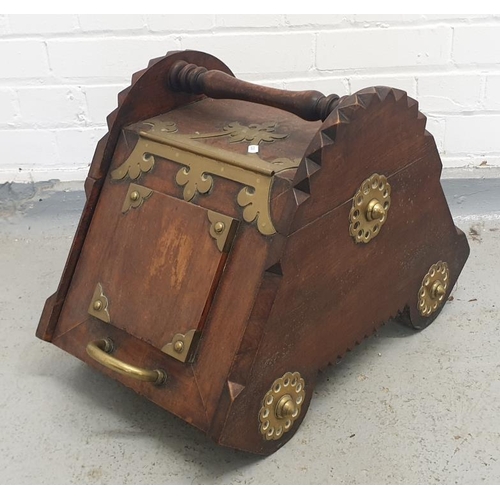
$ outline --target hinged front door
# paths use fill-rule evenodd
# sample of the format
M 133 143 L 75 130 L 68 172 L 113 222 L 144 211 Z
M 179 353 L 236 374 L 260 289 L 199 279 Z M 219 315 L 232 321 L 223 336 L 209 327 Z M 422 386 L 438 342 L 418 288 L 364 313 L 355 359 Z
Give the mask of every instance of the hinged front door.
M 121 214 L 113 234 L 112 241 L 100 264 L 100 277 L 95 287 L 88 313 L 121 329 L 132 335 L 145 341 L 181 361 L 189 361 L 191 343 L 201 331 L 220 278 L 238 223 L 235 219 L 160 193 L 136 184 L 131 184 L 121 207 Z

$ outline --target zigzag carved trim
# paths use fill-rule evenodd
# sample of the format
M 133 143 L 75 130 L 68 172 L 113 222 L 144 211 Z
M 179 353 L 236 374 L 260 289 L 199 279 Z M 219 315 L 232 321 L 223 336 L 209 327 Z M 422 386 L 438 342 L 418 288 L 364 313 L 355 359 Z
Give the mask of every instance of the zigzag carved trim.
M 340 98 L 337 105 L 311 142 L 302 161 L 297 170 L 293 183 L 294 190 L 311 195 L 311 179 L 322 167 L 324 148 L 331 146 L 335 143 L 340 128 L 348 125 L 362 115 L 372 106 L 389 100 L 394 102 L 396 106 L 404 106 L 407 110 L 410 118 L 418 121 L 417 131 L 422 135 L 428 135 L 425 129 L 426 117 L 418 111 L 418 102 L 407 95 L 405 91 L 389 87 L 367 87 L 351 95 Z M 297 205 L 305 201 L 304 196 L 295 195 Z

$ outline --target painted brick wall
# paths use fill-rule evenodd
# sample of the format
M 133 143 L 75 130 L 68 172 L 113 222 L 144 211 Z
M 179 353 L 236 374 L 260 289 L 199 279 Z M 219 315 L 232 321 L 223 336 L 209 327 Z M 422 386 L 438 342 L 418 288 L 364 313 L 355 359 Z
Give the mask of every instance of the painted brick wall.
M 0 17 L 0 162 L 0 181 L 79 180 L 84 178 L 97 140 L 106 132 L 105 117 L 116 107 L 116 94 L 128 84 L 131 74 L 147 65 L 148 60 L 175 49 L 193 48 L 212 53 L 225 61 L 239 77 L 254 82 L 287 89 L 316 89 L 326 93 L 346 94 L 375 84 L 399 87 L 420 101 L 420 109 L 428 115 L 428 129 L 434 134 L 446 168 L 460 167 L 479 168 L 486 172 L 490 166 L 500 166 L 500 16 L 485 15 L 151 15 L 64 15 L 52 16 L 10 15 Z

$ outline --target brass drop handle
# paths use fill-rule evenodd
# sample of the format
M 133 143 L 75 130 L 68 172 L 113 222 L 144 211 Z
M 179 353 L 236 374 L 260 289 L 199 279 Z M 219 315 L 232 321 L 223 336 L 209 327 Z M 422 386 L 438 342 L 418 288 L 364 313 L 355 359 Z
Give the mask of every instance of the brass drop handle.
M 113 342 L 110 338 L 105 338 L 89 342 L 86 348 L 87 354 L 96 361 L 109 369 L 126 376 L 146 382 L 151 382 L 156 385 L 160 385 L 166 381 L 167 377 L 166 373 L 162 370 L 158 369 L 146 369 L 137 367 L 119 360 L 109 354 L 114 348 Z

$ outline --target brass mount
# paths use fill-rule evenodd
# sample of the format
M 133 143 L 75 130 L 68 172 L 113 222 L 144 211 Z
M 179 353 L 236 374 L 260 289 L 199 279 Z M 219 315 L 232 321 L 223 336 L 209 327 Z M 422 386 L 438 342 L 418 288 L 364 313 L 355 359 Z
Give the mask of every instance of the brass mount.
M 279 439 L 292 428 L 294 422 L 298 419 L 305 397 L 305 384 L 299 372 L 287 372 L 281 377 L 275 380 L 271 388 L 264 396 L 259 414 L 260 432 L 265 440 L 275 440 Z
M 168 343 L 160 350 L 164 353 L 184 363 L 189 362 L 192 357 L 191 346 L 193 341 L 196 337 L 197 331 L 193 329 L 183 333 L 178 333 L 174 335 L 171 342 Z
M 424 277 L 418 293 L 418 311 L 422 316 L 427 317 L 436 312 L 438 308 L 442 306 L 449 287 L 449 268 L 447 262 L 440 261 L 431 266 L 428 272 Z
M 130 183 L 122 208 L 122 213 L 125 214 L 132 208 L 136 209 L 140 207 L 146 200 L 150 198 L 153 193 L 151 189 L 134 183 Z
M 353 198 L 352 207 L 350 211 L 349 218 L 350 223 L 349 232 L 356 243 L 367 243 L 376 236 L 378 235 L 382 226 L 386 221 L 391 202 L 391 188 L 386 177 L 375 173 L 363 182 Z
M 111 172 L 111 178 L 116 181 L 128 178 L 134 180 L 151 171 L 157 158 L 163 158 L 171 161 L 180 166 L 175 176 L 176 185 L 183 188 L 182 195 L 185 201 L 191 202 L 197 195 L 209 195 L 213 190 L 218 178 L 228 179 L 242 185 L 235 201 L 242 210 L 243 219 L 249 223 L 255 222 L 258 231 L 265 236 L 273 235 L 276 231 L 271 218 L 270 203 L 270 195 L 274 175 L 283 170 L 297 167 L 301 159 L 276 158 L 270 162 L 262 159 L 257 155 L 246 155 L 223 149 L 204 143 L 203 139 L 227 136 L 230 143 L 247 141 L 253 144 L 268 143 L 287 138 L 287 134 L 275 133 L 277 123 L 251 124 L 247 126 L 234 122 L 226 125 L 222 131 L 205 134 L 179 134 L 174 122 L 161 122 L 157 118 L 143 123 L 151 128 L 147 131 L 140 129 L 137 143 L 129 157 L 119 166 Z M 138 194 L 129 192 L 122 209 L 124 213 L 130 209 L 139 207 L 148 196 L 137 188 L 148 189 L 134 184 L 134 189 Z
M 209 210 L 208 209 L 207 214 L 210 224 L 209 234 L 215 241 L 218 249 L 222 252 L 227 252 L 232 242 L 238 223 L 238 221 L 228 216 Z
M 104 294 L 102 285 L 99 283 L 97 283 L 91 300 L 88 309 L 88 313 L 93 316 L 107 323 L 111 322 L 110 321 L 110 315 L 108 309 L 108 298 Z

